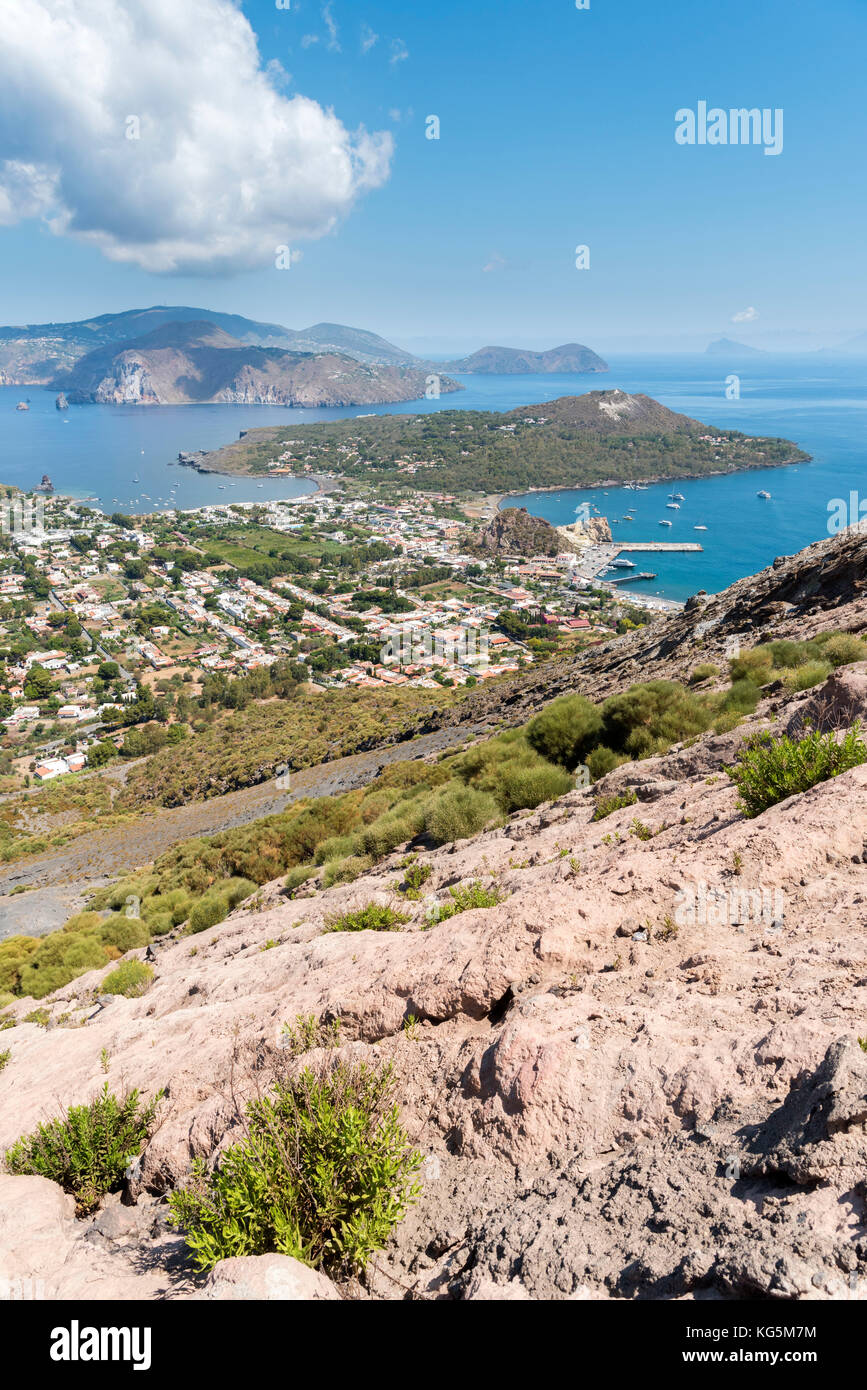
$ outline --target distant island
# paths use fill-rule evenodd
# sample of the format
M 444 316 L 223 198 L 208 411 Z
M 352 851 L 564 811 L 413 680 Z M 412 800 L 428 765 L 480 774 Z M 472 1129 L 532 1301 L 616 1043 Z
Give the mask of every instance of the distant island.
M 706 349 L 706 353 L 710 355 L 730 356 L 734 355 L 741 356 L 765 355 L 765 350 L 748 345 L 724 337 L 710 343 Z
M 240 439 L 213 452 L 182 455 L 178 461 L 205 471 L 259 476 L 336 474 L 352 487 L 367 486 L 386 496 L 410 489 L 464 497 L 518 492 L 541 488 L 590 486 L 603 483 L 705 476 L 756 467 L 778 466 L 807 460 L 810 456 L 786 439 L 750 437 L 731 429 L 718 429 L 671 410 L 646 395 L 631 395 L 617 389 L 569 396 L 503 413 L 461 410 L 375 416 L 315 424 L 269 426 L 244 432 Z
M 439 391 L 462 389 L 454 382 L 442 383 L 444 373 L 583 373 L 609 370 L 603 359 L 582 344 L 572 343 L 540 353 L 505 347 L 488 347 L 452 363 L 427 361 L 368 330 L 326 322 L 297 330 L 228 313 L 187 306 L 151 306 L 74 322 L 0 327 L 0 385 L 44 386 L 66 393 L 70 400 L 109 402 L 139 400 L 154 404 L 204 402 L 324 405 L 374 404 L 421 398 L 431 375 L 440 376 Z M 256 348 L 321 359 L 320 371 L 276 356 L 250 356 L 238 365 L 248 369 L 243 379 L 236 382 L 225 358 L 218 372 L 200 363 L 189 381 L 171 378 L 166 361 L 142 363 L 143 373 L 133 370 L 123 354 L 208 349 Z M 396 369 L 396 374 L 355 374 L 338 357 L 369 367 Z M 418 374 L 400 376 L 400 369 Z M 338 382 L 331 391 L 327 380 Z
M 572 343 L 540 352 L 504 347 L 485 347 L 467 357 L 440 364 L 443 370 L 463 374 L 503 374 L 601 373 L 609 370 L 607 362 L 586 346 L 576 343 Z

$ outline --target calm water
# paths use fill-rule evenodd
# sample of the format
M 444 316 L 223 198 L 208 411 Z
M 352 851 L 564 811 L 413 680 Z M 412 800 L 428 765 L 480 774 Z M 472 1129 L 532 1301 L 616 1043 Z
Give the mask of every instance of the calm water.
M 827 534 L 828 502 L 855 490 L 867 499 L 867 361 L 835 361 L 817 356 L 749 359 L 741 368 L 741 399 L 725 399 L 725 376 L 740 364 L 703 356 L 610 358 L 611 372 L 601 376 L 462 377 L 466 390 L 434 400 L 383 406 L 378 413 L 464 408 L 502 410 L 611 386 L 647 394 L 710 425 L 791 438 L 814 457 L 810 464 L 651 487 L 643 493 L 599 489 L 532 494 L 511 500 L 558 524 L 573 520 L 577 504 L 590 500 L 610 519 L 616 539 L 699 541 L 705 548 L 701 555 L 633 557 L 641 568 L 652 568 L 660 577 L 643 588 L 681 600 L 700 588 L 714 591 Z M 80 497 L 97 496 L 106 510 L 149 511 L 174 488 L 177 507 L 298 496 L 310 491 L 310 483 L 292 479 L 263 483 L 201 475 L 173 463 L 178 452 L 213 448 L 237 438 L 241 430 L 269 424 L 299 424 L 371 413 L 369 408 L 301 410 L 250 406 L 140 407 L 132 406 L 72 406 L 66 413 L 54 410 L 54 393 L 36 388 L 4 387 L 0 389 L 0 480 L 29 490 L 47 471 L 59 490 Z M 680 512 L 665 509 L 671 490 L 685 494 Z M 621 516 L 631 504 L 637 520 L 624 524 Z M 19 399 L 30 399 L 30 412 L 14 411 Z M 773 494 L 768 502 L 755 497 L 761 487 Z M 661 517 L 674 521 L 670 529 L 657 525 Z

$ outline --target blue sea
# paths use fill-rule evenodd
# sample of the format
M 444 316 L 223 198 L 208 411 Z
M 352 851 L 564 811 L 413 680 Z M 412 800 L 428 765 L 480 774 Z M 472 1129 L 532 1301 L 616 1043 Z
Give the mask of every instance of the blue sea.
M 595 389 L 615 387 L 647 394 L 714 427 L 789 438 L 813 456 L 809 464 L 652 486 L 644 493 L 620 489 L 544 492 L 508 499 L 559 525 L 574 520 L 576 507 L 587 500 L 610 519 L 615 539 L 699 541 L 705 548 L 701 554 L 633 556 L 641 569 L 652 569 L 659 577 L 641 590 L 683 600 L 700 588 L 713 592 L 828 534 L 828 504 L 855 491 L 867 499 L 867 362 L 813 356 L 756 357 L 740 363 L 707 356 L 609 357 L 610 371 L 603 375 L 462 377 L 465 390 L 439 399 L 380 407 L 378 413 L 464 408 L 501 411 Z M 55 393 L 38 388 L 0 387 L 0 480 L 29 490 L 48 472 L 59 491 L 83 498 L 96 496 L 105 511 L 151 512 L 173 492 L 173 505 L 182 508 L 211 503 L 297 497 L 310 491 L 312 483 L 288 478 L 267 482 L 202 475 L 176 465 L 177 452 L 211 449 L 236 439 L 241 431 L 263 425 L 302 423 L 370 414 L 370 408 L 306 410 L 251 406 L 140 407 L 134 406 L 74 406 L 62 413 L 54 408 Z M 740 375 L 740 399 L 726 399 L 725 378 L 732 370 Z M 679 511 L 665 509 L 671 491 L 685 494 Z M 621 520 L 630 505 L 636 510 L 633 523 Z M 29 412 L 16 412 L 17 401 L 30 400 Z M 759 488 L 772 493 L 769 502 L 756 497 Z M 662 517 L 674 521 L 671 529 L 659 526 Z

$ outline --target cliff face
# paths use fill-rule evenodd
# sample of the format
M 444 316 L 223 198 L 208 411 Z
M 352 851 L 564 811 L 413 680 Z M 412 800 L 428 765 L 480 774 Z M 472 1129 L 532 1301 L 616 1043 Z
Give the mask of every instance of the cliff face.
M 98 349 L 81 359 L 63 383 L 70 400 L 78 403 L 133 404 L 256 404 L 311 407 L 377 404 L 421 398 L 425 393 L 427 376 L 415 367 L 364 363 L 339 353 L 302 353 L 246 345 L 209 323 L 167 324 L 135 343 Z M 447 377 L 440 378 L 440 390 L 446 392 L 462 389 Z

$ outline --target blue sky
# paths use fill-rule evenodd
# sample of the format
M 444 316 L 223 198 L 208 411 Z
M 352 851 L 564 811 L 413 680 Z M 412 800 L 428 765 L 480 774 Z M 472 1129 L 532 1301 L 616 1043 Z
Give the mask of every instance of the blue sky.
M 788 348 L 867 330 L 867 289 L 861 269 L 865 216 L 863 85 L 867 22 L 863 0 L 831 0 L 795 7 L 780 0 L 735 0 L 713 8 L 690 1 L 591 0 L 590 10 L 577 10 L 572 0 L 337 0 L 246 1 L 238 6 L 255 32 L 261 64 L 282 104 L 301 96 L 316 104 L 302 155 L 287 146 L 285 131 L 272 132 L 250 77 L 233 86 L 235 30 L 228 0 L 152 5 L 149 34 L 128 34 L 122 22 L 141 7 L 126 0 L 71 0 L 80 10 L 84 81 L 91 66 L 87 25 L 114 8 L 118 26 L 104 25 L 112 126 L 119 114 L 141 107 L 142 141 L 107 154 L 91 120 L 32 26 L 41 13 L 55 19 L 60 0 L 4 0 L 0 24 L 0 160 L 51 171 L 51 194 L 32 178 L 0 201 L 0 322 L 63 320 L 154 303 L 201 304 L 300 327 L 324 319 L 367 327 L 417 350 L 463 350 L 491 342 L 538 347 L 575 339 L 604 350 L 702 345 L 719 334 Z M 702 100 L 711 106 L 783 108 L 785 147 L 777 158 L 755 147 L 678 146 L 674 112 Z M 361 150 L 362 175 L 350 191 L 339 158 L 320 178 L 328 109 L 333 110 L 345 156 L 360 126 L 379 137 L 375 150 Z M 225 129 L 196 141 L 181 88 L 198 74 L 204 92 L 225 94 Z M 161 250 L 176 236 L 185 242 L 176 273 L 154 270 L 153 244 L 193 183 L 196 191 Z M 163 157 L 168 146 L 189 147 L 164 181 L 165 204 L 130 159 Z M 287 272 L 273 266 L 285 163 L 286 242 L 300 255 Z M 147 58 L 174 37 L 192 46 L 174 74 Z M 260 139 L 268 168 L 243 188 L 247 141 Z M 234 245 L 231 208 L 245 197 L 251 206 L 249 231 Z M 222 183 L 207 178 L 217 148 L 229 151 Z M 575 270 L 574 248 L 590 245 L 590 270 Z M 173 10 L 195 18 L 196 31 L 182 34 Z M 424 139 L 429 114 L 441 121 L 441 139 Z M 207 234 L 228 221 L 228 237 Z

